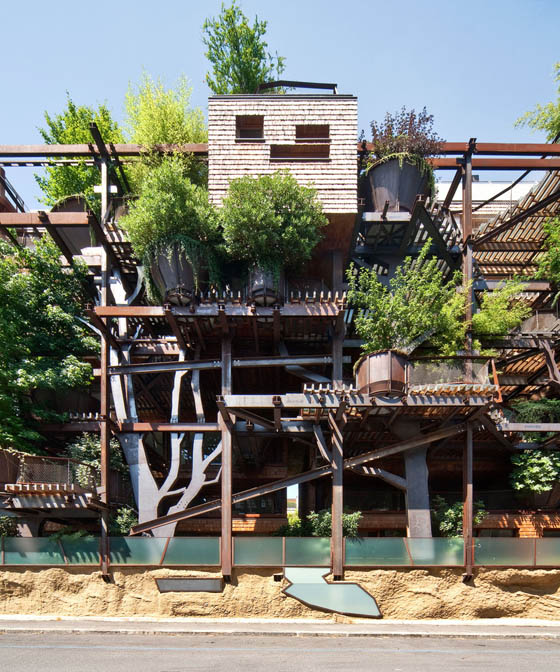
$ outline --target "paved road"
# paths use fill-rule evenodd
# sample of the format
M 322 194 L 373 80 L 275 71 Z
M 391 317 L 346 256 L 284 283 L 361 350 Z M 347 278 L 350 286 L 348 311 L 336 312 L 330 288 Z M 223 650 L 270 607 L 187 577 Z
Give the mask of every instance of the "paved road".
M 72 634 L 52 632 L 48 634 L 8 633 L 0 634 L 0 671 L 6 672 L 250 672 L 262 670 L 266 672 L 351 671 L 373 670 L 381 672 L 444 672 L 505 670 L 512 672 L 556 671 L 560 669 L 560 641 L 543 639 L 521 640 L 498 640 L 486 639 L 381 637 L 369 638 L 328 637 L 188 635 L 94 634 L 90 633 Z

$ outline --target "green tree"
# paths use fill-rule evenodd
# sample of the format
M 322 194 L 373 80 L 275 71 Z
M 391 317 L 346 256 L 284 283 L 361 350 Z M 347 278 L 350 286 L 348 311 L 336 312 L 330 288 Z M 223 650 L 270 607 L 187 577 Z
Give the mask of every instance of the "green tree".
M 85 144 L 93 142 L 89 128 L 92 121 L 96 123 L 104 140 L 108 142 L 123 143 L 123 135 L 118 125 L 112 118 L 109 109 L 103 104 L 96 109 L 85 105 L 77 106 L 68 94 L 66 108 L 62 113 L 53 115 L 44 112 L 46 127 L 38 129 L 46 144 Z M 100 184 L 100 175 L 98 167 L 86 165 L 85 159 L 76 159 L 78 165 L 50 165 L 45 168 L 45 176 L 35 175 L 36 180 L 43 193 L 42 202 L 51 207 L 65 197 L 80 194 L 84 195 L 89 206 L 100 217 L 100 196 L 94 193 L 94 186 Z
M 551 490 L 560 477 L 560 456 L 557 452 L 543 449 L 533 449 L 522 451 L 511 456 L 511 461 L 513 466 L 510 476 L 511 485 L 515 490 L 525 492 L 543 493 Z M 560 421 L 560 400 L 543 398 L 539 400 L 530 400 L 520 401 L 512 405 L 516 415 L 516 421 L 527 423 L 554 423 Z M 555 433 L 531 432 L 522 434 L 525 442 L 543 443 L 555 435 Z
M 322 234 L 321 230 L 327 222 L 315 190 L 298 184 L 295 178 L 287 172 L 278 171 L 272 175 L 265 175 L 255 178 L 247 176 L 232 181 L 221 212 L 226 250 L 232 259 L 239 260 L 276 273 L 283 267 L 296 269 L 309 259 Z
M 459 501 L 449 504 L 445 498 L 437 494 L 433 499 L 432 517 L 435 528 L 441 537 L 461 537 L 463 534 L 463 504 Z M 475 501 L 473 507 L 473 524 L 476 525 L 480 524 L 486 515 L 486 510 L 482 501 Z
M 229 8 L 222 4 L 221 11 L 217 18 L 206 19 L 203 25 L 203 42 L 207 49 L 205 54 L 211 65 L 213 71 L 206 74 L 206 82 L 214 94 L 255 93 L 259 84 L 279 78 L 284 69 L 284 58 L 267 52 L 268 44 L 263 38 L 266 32 L 267 21 L 260 21 L 256 16 L 252 27 L 235 0 Z
M 154 165 L 145 173 L 139 198 L 131 203 L 129 213 L 120 219 L 119 224 L 127 234 L 136 255 L 148 269 L 159 254 L 169 254 L 174 246 L 179 246 L 193 267 L 196 280 L 202 268 L 209 268 L 212 282 L 216 279 L 217 271 L 214 250 L 221 239 L 217 214 L 208 199 L 208 193 L 204 188 L 192 183 L 189 178 L 189 169 L 181 157 L 175 155 L 163 159 L 158 165 Z M 157 297 L 157 290 L 148 276 L 148 290 L 151 296 Z
M 527 126 L 535 130 L 541 130 L 546 132 L 547 141 L 553 141 L 560 133 L 560 61 L 554 65 L 554 80 L 559 83 L 556 101 L 547 103 L 546 105 L 537 104 L 533 110 L 529 111 L 517 120 L 515 126 Z
M 184 76 L 180 77 L 175 87 L 166 89 L 161 79 L 154 79 L 145 71 L 138 85 L 129 85 L 125 100 L 126 119 L 125 126 L 128 140 L 145 148 L 146 152 L 141 161 L 128 167 L 133 188 L 137 193 L 141 192 L 143 179 L 149 174 L 150 170 L 161 163 L 162 157 L 159 152 L 154 151 L 158 145 L 183 145 L 193 143 L 206 143 L 208 137 L 204 114 L 200 108 L 193 108 L 190 103 L 192 90 Z M 183 162 L 185 175 L 195 184 L 205 185 L 207 180 L 207 165 L 196 159 L 194 155 L 181 153 L 176 156 Z
M 355 319 L 356 332 L 364 341 L 362 348 L 366 354 L 382 350 L 393 349 L 409 354 L 423 342 L 428 341 L 437 354 L 450 356 L 463 349 L 468 323 L 465 319 L 465 311 L 468 294 L 465 288 L 459 286 L 461 279 L 460 272 L 456 272 L 449 281 L 445 282 L 437 257 L 429 258 L 431 241 L 427 240 L 417 259 L 407 257 L 398 267 L 388 286 L 381 283 L 375 270 L 362 269 L 357 275 L 352 265 L 347 274 L 349 285 L 348 297 L 351 304 L 359 309 Z M 530 307 L 518 298 L 523 289 L 522 282 L 511 278 L 495 291 L 482 293 L 479 309 L 472 318 L 473 350 L 480 350 L 484 341 L 499 338 L 518 326 L 530 312 Z
M 323 510 L 318 512 L 311 511 L 303 520 L 296 515 L 289 516 L 287 524 L 282 526 L 275 531 L 274 536 L 282 536 L 303 537 L 307 536 L 324 537 L 330 537 L 332 530 L 332 513 L 328 510 Z M 358 529 L 360 521 L 362 517 L 362 513 L 358 511 L 350 513 L 348 512 L 343 513 L 342 519 L 343 529 L 343 536 L 350 538 L 354 538 L 358 537 Z
M 101 465 L 101 450 L 100 435 L 91 433 L 84 433 L 66 447 L 66 452 L 69 457 L 83 464 L 74 465 L 72 469 L 79 484 L 83 487 L 87 487 L 91 485 L 92 473 L 90 469 L 84 465 L 89 465 L 95 469 L 97 473 L 100 473 Z M 128 466 L 124 458 L 119 441 L 115 438 L 111 438 L 110 445 L 110 468 L 124 474 L 128 473 Z
M 86 386 L 91 382 L 92 367 L 81 359 L 84 355 L 97 352 L 97 339 L 78 319 L 87 300 L 85 267 L 75 263 L 69 271 L 61 267 L 58 250 L 50 239 L 42 238 L 34 251 L 14 248 L 0 241 L 0 379 L 0 447 L 11 447 L 23 450 L 33 450 L 40 436 L 38 420 L 49 416 L 49 409 L 37 400 L 37 390 L 48 390 L 58 392 Z

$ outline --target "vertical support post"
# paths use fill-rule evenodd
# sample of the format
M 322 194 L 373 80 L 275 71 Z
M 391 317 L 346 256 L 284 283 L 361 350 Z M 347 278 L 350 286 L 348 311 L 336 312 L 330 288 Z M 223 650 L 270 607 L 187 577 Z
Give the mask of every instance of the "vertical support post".
M 333 414 L 329 414 L 329 422 L 332 432 L 332 508 L 331 513 L 332 523 L 331 542 L 332 572 L 335 580 L 342 580 L 344 573 L 344 563 L 343 512 L 343 472 L 344 468 L 343 451 L 343 436 L 339 426 L 336 422 Z
M 337 317 L 333 333 L 332 348 L 332 378 L 334 387 L 342 387 L 343 381 L 343 345 L 345 329 L 344 318 L 344 311 L 341 311 Z M 333 293 L 342 294 L 343 278 L 342 253 L 337 250 L 332 252 L 332 279 Z
M 110 445 L 110 429 L 109 425 L 110 417 L 110 390 L 108 378 L 109 354 L 109 341 L 102 335 L 100 359 L 101 369 L 100 394 L 100 413 L 101 417 L 100 430 L 101 460 L 100 470 L 101 482 L 101 500 L 104 505 L 101 514 L 101 570 L 105 577 L 108 573 L 110 549 L 109 544 L 109 506 L 110 502 L 109 481 Z M 108 300 L 108 293 L 110 274 L 109 263 L 107 253 L 103 250 L 101 256 L 101 305 L 106 307 Z M 104 159 L 101 163 L 101 213 L 103 223 L 108 209 L 109 188 L 107 164 Z M 102 319 L 107 325 L 107 318 Z
M 221 497 L 221 557 L 222 573 L 225 579 L 229 581 L 232 571 L 232 436 L 221 415 L 219 419 L 221 429 L 222 443 Z M 231 394 L 232 388 L 231 347 L 231 339 L 225 335 L 222 340 L 222 378 L 221 383 L 222 395 Z
M 463 454 L 463 522 L 464 556 L 465 579 L 469 579 L 472 577 L 473 551 L 473 438 L 472 425 L 469 423 L 467 427 L 465 444 Z
M 462 218 L 463 240 L 463 283 L 465 287 L 469 287 L 466 308 L 465 319 L 470 324 L 473 313 L 473 292 L 472 288 L 473 270 L 472 228 L 472 153 L 475 147 L 475 139 L 471 139 L 469 143 L 469 150 L 465 156 L 464 162 L 462 182 Z M 469 326 L 466 337 L 465 349 L 467 355 L 472 356 L 472 332 Z M 472 382 L 472 360 L 466 360 L 466 382 Z

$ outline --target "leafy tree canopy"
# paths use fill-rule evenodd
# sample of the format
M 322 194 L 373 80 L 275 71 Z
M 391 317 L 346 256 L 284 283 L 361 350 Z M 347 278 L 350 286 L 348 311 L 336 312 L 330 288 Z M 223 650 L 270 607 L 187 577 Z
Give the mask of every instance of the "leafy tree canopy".
M 440 536 L 445 537 L 461 537 L 463 534 L 463 503 L 459 501 L 449 504 L 446 499 L 440 495 L 436 495 L 433 499 L 432 517 L 435 529 Z M 473 505 L 473 524 L 477 525 L 481 523 L 487 513 L 483 501 L 476 501 Z
M 207 49 L 206 54 L 213 71 L 206 74 L 206 80 L 211 90 L 216 94 L 255 93 L 259 84 L 279 78 L 284 69 L 284 58 L 277 55 L 272 56 L 267 50 L 269 44 L 263 39 L 266 32 L 267 21 L 260 21 L 256 16 L 252 27 L 235 0 L 229 8 L 222 4 L 221 11 L 217 18 L 206 19 L 203 25 L 203 42 Z
M 217 214 L 208 199 L 208 194 L 205 189 L 191 182 L 189 178 L 189 167 L 179 156 L 171 156 L 154 165 L 145 173 L 139 198 L 131 203 L 129 213 L 119 220 L 119 224 L 127 233 L 135 253 L 147 269 L 159 254 L 168 254 L 174 245 L 179 245 L 193 266 L 196 276 L 202 266 L 213 269 L 213 251 L 221 240 Z M 149 283 L 148 288 L 151 295 L 158 295 L 153 284 Z
M 554 65 L 554 79 L 559 84 L 558 89 L 557 98 L 555 102 L 550 102 L 544 105 L 537 104 L 535 108 L 519 118 L 516 122 L 516 126 L 528 126 L 535 130 L 541 130 L 546 132 L 547 141 L 553 141 L 560 133 L 560 61 Z
M 52 115 L 45 111 L 46 127 L 38 129 L 46 144 L 83 144 L 92 143 L 92 138 L 89 128 L 91 121 L 96 123 L 105 142 L 123 143 L 123 135 L 118 125 L 112 118 L 109 109 L 103 104 L 96 108 L 75 104 L 67 93 L 67 105 L 63 113 Z M 83 194 L 92 210 L 100 217 L 100 196 L 94 193 L 93 186 L 100 184 L 99 168 L 92 166 L 87 166 L 84 159 L 78 159 L 78 165 L 49 166 L 45 168 L 45 176 L 35 175 L 36 180 L 44 195 L 42 202 L 51 207 L 65 197 L 78 194 Z
M 48 416 L 48 411 L 37 399 L 37 392 L 42 389 L 58 392 L 88 385 L 91 380 L 91 365 L 80 360 L 85 354 L 97 352 L 98 346 L 97 339 L 78 319 L 87 300 L 85 267 L 76 264 L 68 271 L 60 266 L 58 249 L 50 239 L 43 238 L 34 250 L 13 248 L 0 241 L 0 379 L 0 446 L 33 451 L 34 443 L 39 437 L 36 420 Z
M 458 271 L 446 283 L 436 257 L 428 258 L 431 243 L 428 239 L 416 261 L 408 256 L 397 268 L 394 276 L 386 286 L 379 279 L 375 270 L 363 269 L 356 275 L 352 266 L 347 275 L 349 286 L 348 299 L 359 310 L 355 319 L 356 332 L 364 341 L 362 348 L 365 354 L 383 350 L 393 349 L 409 354 L 424 341 L 428 341 L 438 355 L 453 355 L 464 348 L 465 337 L 469 324 L 465 319 L 466 302 L 469 294 L 468 288 L 460 287 L 461 275 Z M 509 280 L 492 292 L 483 293 L 478 311 L 472 318 L 473 346 L 476 351 L 482 349 L 481 340 L 502 337 L 518 325 L 530 312 L 530 307 L 518 299 L 523 287 L 519 281 Z
M 126 111 L 125 126 L 128 138 L 131 143 L 142 145 L 147 151 L 141 162 L 129 166 L 129 172 L 134 191 L 141 192 L 143 180 L 153 167 L 161 164 L 162 156 L 152 150 L 158 145 L 179 145 L 207 142 L 207 129 L 202 109 L 191 107 L 190 102 L 192 90 L 184 76 L 180 77 L 175 87 L 166 89 L 161 79 L 154 79 L 145 71 L 138 85 L 130 85 L 125 98 L 125 107 Z M 177 155 L 184 164 L 184 171 L 191 181 L 200 185 L 205 185 L 207 178 L 207 169 L 205 164 L 198 160 L 191 154 Z
M 221 212 L 226 250 L 232 259 L 240 260 L 272 272 L 278 272 L 281 267 L 296 268 L 309 259 L 313 250 L 321 238 L 321 229 L 328 223 L 314 189 L 302 186 L 289 173 L 279 171 L 271 175 L 265 175 L 255 178 L 247 176 L 232 181 Z

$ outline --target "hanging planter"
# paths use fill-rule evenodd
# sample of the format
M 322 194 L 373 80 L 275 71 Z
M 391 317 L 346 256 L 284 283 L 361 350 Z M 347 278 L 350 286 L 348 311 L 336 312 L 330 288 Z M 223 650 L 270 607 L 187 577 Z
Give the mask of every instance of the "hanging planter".
M 164 302 L 176 305 L 188 305 L 192 302 L 195 291 L 195 276 L 192 264 L 187 258 L 179 244 L 175 243 L 170 248 L 168 253 L 161 253 L 153 261 L 150 268 L 151 278 Z
M 249 272 L 248 283 L 248 296 L 256 304 L 262 306 L 269 306 L 280 302 L 283 295 L 284 279 L 284 274 L 282 270 L 278 274 L 255 267 Z
M 422 171 L 417 162 L 413 163 L 406 159 L 396 157 L 379 163 L 371 168 L 368 175 L 372 203 L 374 211 L 382 211 L 387 201 L 389 202 L 388 210 L 398 212 L 411 212 L 418 196 L 428 196 L 431 190 L 429 169 Z
M 364 355 L 357 363 L 355 369 L 355 384 L 361 394 L 367 394 L 371 397 L 376 395 L 393 396 L 401 396 L 406 393 L 407 385 L 407 376 L 408 358 L 401 353 L 391 350 Z

